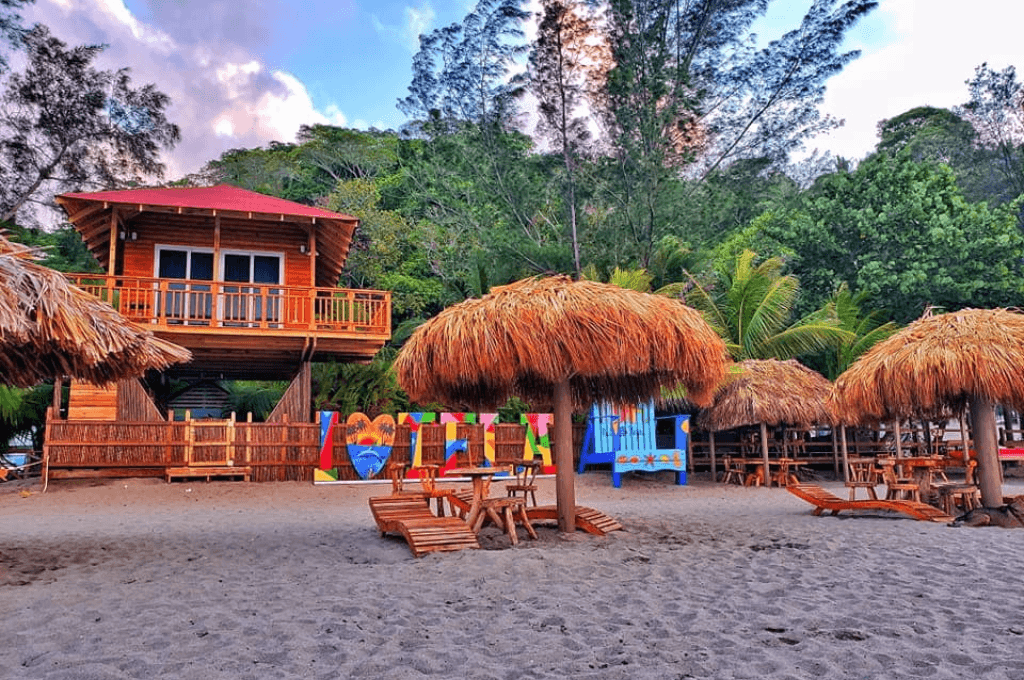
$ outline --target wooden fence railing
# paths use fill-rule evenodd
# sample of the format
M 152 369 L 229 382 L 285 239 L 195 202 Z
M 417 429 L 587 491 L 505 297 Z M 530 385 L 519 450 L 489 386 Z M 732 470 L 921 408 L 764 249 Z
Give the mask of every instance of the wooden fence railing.
M 114 474 L 162 475 L 167 468 L 193 468 L 200 471 L 205 467 L 249 467 L 252 481 L 310 481 L 319 462 L 319 426 L 314 423 L 277 422 L 267 423 L 236 422 L 232 420 L 195 420 L 160 422 L 72 421 L 50 418 L 48 422 L 45 453 L 50 471 L 94 469 Z
M 294 287 L 277 284 L 252 284 L 212 281 L 184 280 L 90 274 L 67 274 L 72 283 L 113 306 L 123 315 L 137 323 L 179 330 L 183 327 L 257 328 L 272 332 L 279 330 L 302 330 L 391 336 L 391 297 L 388 291 L 329 288 Z

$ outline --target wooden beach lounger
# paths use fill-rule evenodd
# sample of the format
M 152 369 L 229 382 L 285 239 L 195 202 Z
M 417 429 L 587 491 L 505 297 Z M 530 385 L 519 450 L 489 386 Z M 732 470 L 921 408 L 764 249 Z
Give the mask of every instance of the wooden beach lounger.
M 921 502 L 906 500 L 845 500 L 816 485 L 810 484 L 799 484 L 786 487 L 790 492 L 815 506 L 813 514 L 819 517 L 823 511 L 830 511 L 833 516 L 844 510 L 856 511 L 861 510 L 884 510 L 902 513 L 919 520 L 949 523 L 953 518 L 937 508 Z
M 430 512 L 428 497 L 418 494 L 398 494 L 394 495 L 370 498 L 369 503 L 372 514 L 382 534 L 393 533 L 401 534 L 406 540 L 414 556 L 419 557 L 430 552 L 449 551 L 481 547 L 476 536 L 464 520 L 456 517 L 439 517 Z

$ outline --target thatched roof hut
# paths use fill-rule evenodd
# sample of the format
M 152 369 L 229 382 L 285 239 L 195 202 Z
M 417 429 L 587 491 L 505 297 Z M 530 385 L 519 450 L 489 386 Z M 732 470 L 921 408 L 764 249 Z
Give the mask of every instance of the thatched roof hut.
M 832 383 L 818 373 L 793 360 L 748 360 L 738 363 L 719 387 L 710 406 L 702 410 L 696 422 L 704 430 L 719 431 L 763 423 L 770 426 L 787 425 L 806 427 L 814 425 L 834 425 L 835 417 L 828 402 L 832 389 Z
M 31 250 L 0 237 L 0 383 L 18 386 L 30 386 L 49 378 L 69 377 L 97 384 L 103 384 L 141 375 L 148 369 L 160 369 L 174 363 L 188 361 L 192 355 L 185 349 L 156 337 L 150 332 L 126 320 L 111 307 L 85 292 L 69 284 L 61 274 L 33 262 Z
M 631 403 L 657 396 L 662 384 L 685 384 L 692 402 L 705 404 L 724 374 L 726 359 L 725 345 L 698 312 L 670 298 L 636 292 L 611 285 L 560 276 L 530 279 L 496 288 L 481 299 L 471 299 L 447 309 L 415 331 L 395 363 L 399 382 L 413 400 L 435 400 L 477 408 L 494 407 L 514 395 L 533 401 L 554 401 L 557 458 L 559 522 L 562 531 L 574 530 L 574 499 L 571 436 L 571 412 L 588 408 L 595 399 Z
M 1002 504 L 993 405 L 1005 404 L 1021 410 L 1024 404 L 1024 314 L 1004 309 L 965 309 L 956 312 L 924 316 L 870 349 L 837 379 L 833 398 L 839 415 L 846 423 L 891 420 L 906 417 L 931 418 L 950 409 L 961 411 L 966 407 L 971 409 L 983 504 L 990 507 Z

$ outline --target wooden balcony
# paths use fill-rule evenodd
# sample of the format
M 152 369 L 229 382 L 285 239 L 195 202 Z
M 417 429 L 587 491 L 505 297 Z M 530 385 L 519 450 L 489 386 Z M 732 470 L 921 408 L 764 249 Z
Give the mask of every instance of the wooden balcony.
M 67 275 L 73 284 L 109 303 L 129 320 L 150 328 L 155 334 L 192 350 L 195 360 L 186 367 L 175 367 L 172 373 L 195 373 L 213 376 L 276 379 L 289 377 L 302 360 L 369 361 L 391 336 L 391 303 L 389 291 L 296 287 L 280 285 L 77 274 Z

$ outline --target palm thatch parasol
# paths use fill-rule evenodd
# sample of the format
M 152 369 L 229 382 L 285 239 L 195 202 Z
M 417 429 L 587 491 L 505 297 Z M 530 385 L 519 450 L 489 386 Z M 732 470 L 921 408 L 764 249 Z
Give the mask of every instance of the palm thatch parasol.
M 899 419 L 905 417 L 932 418 L 951 409 L 961 412 L 969 407 L 974 428 L 982 502 L 988 508 L 1002 504 L 994 408 L 994 404 L 1006 404 L 1020 410 L 1024 404 L 1024 314 L 1004 309 L 965 309 L 956 312 L 924 316 L 870 349 L 837 379 L 833 398 L 839 415 L 847 422 L 863 422 Z
M 97 384 L 103 384 L 141 375 L 148 369 L 161 369 L 171 364 L 190 360 L 192 354 L 188 350 L 156 337 L 150 332 L 128 321 L 107 304 L 73 286 L 59 273 L 33 262 L 33 251 L 0 237 L 0 383 L 18 386 L 30 386 L 46 379 L 67 376 Z
M 745 360 L 736 365 L 717 390 L 712 405 L 700 412 L 697 421 L 698 425 L 711 433 L 751 425 L 760 425 L 762 456 L 767 471 L 768 457 L 767 426 L 787 425 L 805 427 L 824 424 L 835 425 L 836 419 L 829 402 L 833 384 L 824 377 L 794 360 Z
M 736 374 L 727 376 L 715 394 L 712 404 L 701 412 L 697 422 L 704 430 L 717 431 L 762 423 L 773 426 L 779 425 L 808 426 L 835 423 L 835 417 L 828 403 L 833 384 L 823 376 L 794 360 L 743 360 L 735 366 Z
M 724 343 L 696 311 L 673 299 L 624 289 L 616 286 L 558 276 L 525 280 L 493 289 L 488 295 L 452 306 L 420 327 L 401 350 L 395 365 L 400 384 L 414 401 L 434 400 L 476 408 L 489 408 L 502 404 L 513 394 L 529 401 L 553 402 L 557 475 L 556 490 L 560 529 L 566 532 L 575 530 L 575 500 L 571 436 L 571 411 L 586 409 L 596 398 L 629 404 L 656 396 L 662 384 L 685 384 L 694 403 L 705 403 L 724 374 L 726 359 Z

